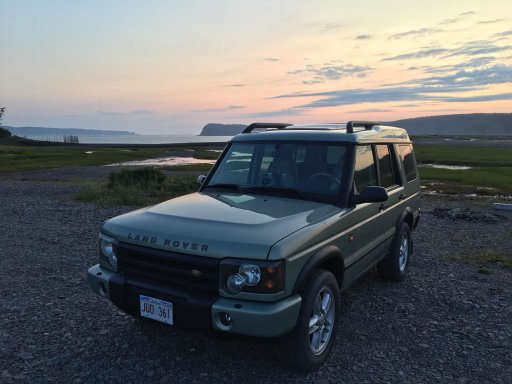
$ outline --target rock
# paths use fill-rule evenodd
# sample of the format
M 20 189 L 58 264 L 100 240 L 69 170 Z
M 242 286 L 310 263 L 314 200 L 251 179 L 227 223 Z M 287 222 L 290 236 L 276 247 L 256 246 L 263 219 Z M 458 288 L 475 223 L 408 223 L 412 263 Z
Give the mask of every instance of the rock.
M 24 360 L 29 360 L 33 359 L 33 355 L 31 353 L 24 351 L 22 351 L 18 353 L 17 356 Z

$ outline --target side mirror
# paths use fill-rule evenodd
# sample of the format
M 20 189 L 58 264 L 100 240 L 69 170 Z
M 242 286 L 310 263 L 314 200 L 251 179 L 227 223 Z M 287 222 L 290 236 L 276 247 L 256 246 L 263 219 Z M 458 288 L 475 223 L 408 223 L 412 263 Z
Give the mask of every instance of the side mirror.
M 198 184 L 202 185 L 204 181 L 206 178 L 206 176 L 204 175 L 200 175 L 199 177 L 198 175 L 197 182 Z
M 375 202 L 383 202 L 388 199 L 388 195 L 386 189 L 382 187 L 378 186 L 367 186 L 358 194 L 354 198 L 354 202 L 357 204 Z

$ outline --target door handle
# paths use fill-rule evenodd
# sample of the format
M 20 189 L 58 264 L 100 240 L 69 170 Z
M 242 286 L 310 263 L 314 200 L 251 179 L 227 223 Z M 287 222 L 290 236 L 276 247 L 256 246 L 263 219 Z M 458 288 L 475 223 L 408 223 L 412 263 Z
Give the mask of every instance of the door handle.
M 381 211 L 384 210 L 388 208 L 388 204 L 384 203 L 381 203 L 379 207 L 380 212 Z

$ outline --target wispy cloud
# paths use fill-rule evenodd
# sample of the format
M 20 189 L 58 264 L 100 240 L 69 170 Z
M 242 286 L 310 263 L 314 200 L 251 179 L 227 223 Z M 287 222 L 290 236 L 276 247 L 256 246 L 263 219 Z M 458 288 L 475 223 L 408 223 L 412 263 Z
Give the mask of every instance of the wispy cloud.
M 500 94 L 495 94 L 475 96 L 469 96 L 451 97 L 444 101 L 451 102 L 483 102 L 487 101 L 508 100 L 512 100 L 512 93 L 502 93 Z
M 229 105 L 229 106 L 222 108 L 215 108 L 199 109 L 191 110 L 191 112 L 196 113 L 211 113 L 224 112 L 236 110 L 245 108 L 245 106 L 237 105 Z
M 480 69 L 470 70 L 461 69 L 452 74 L 436 76 L 430 76 L 420 80 L 421 84 L 429 86 L 458 87 L 462 88 L 496 84 L 502 84 L 512 82 L 512 66 L 500 64 Z
M 416 59 L 430 57 L 434 57 L 449 52 L 449 49 L 443 48 L 429 48 L 427 49 L 423 49 L 416 52 L 402 54 L 395 56 L 382 59 L 382 61 L 394 61 L 401 60 Z
M 303 75 L 312 76 L 312 78 L 303 81 L 303 84 L 310 84 L 323 83 L 327 81 L 340 79 L 344 77 L 355 77 L 362 78 L 367 76 L 368 72 L 372 70 L 372 68 L 368 66 L 358 66 L 350 64 L 344 64 L 336 65 L 332 63 L 326 63 L 322 65 L 318 65 L 308 64 L 304 69 L 300 69 L 288 72 L 289 75 Z
M 426 36 L 445 31 L 442 29 L 438 29 L 429 27 L 427 28 L 423 28 L 404 32 L 395 34 L 390 36 L 390 39 L 401 39 L 405 37 L 414 37 L 412 38 Z
M 244 87 L 248 85 L 245 84 L 227 84 L 229 85 L 225 85 L 225 87 Z
M 443 76 L 431 76 L 411 81 L 374 88 L 360 88 L 321 92 L 303 92 L 280 95 L 274 98 L 298 98 L 311 97 L 316 99 L 295 108 L 318 108 L 345 105 L 354 105 L 362 103 L 435 101 L 440 102 L 475 102 L 501 100 L 512 100 L 512 93 L 503 93 L 479 96 L 464 96 L 464 92 L 479 91 L 490 85 L 512 83 L 512 66 L 502 65 L 470 71 L 463 70 Z
M 273 111 L 267 111 L 251 113 L 241 114 L 236 117 L 243 119 L 264 119 L 276 117 L 289 116 L 298 116 L 306 114 L 306 112 L 304 109 L 296 108 L 287 108 L 289 109 L 284 109 Z
M 355 37 L 355 40 L 367 40 L 372 38 L 372 36 L 371 35 L 363 34 L 364 35 L 359 35 Z
M 458 56 L 471 56 L 495 53 L 512 50 L 512 45 L 501 46 L 489 41 L 485 41 L 476 41 L 468 42 L 458 47 L 450 49 L 446 48 L 436 47 L 421 49 L 415 52 L 401 54 L 396 56 L 388 57 L 381 60 L 383 61 L 393 61 L 415 59 L 419 59 L 429 57 L 443 56 L 444 58 Z
M 139 109 L 127 112 L 111 111 L 99 111 L 95 112 L 99 115 L 104 116 L 119 116 L 140 115 L 149 115 L 154 114 L 154 112 L 150 110 L 144 109 Z
M 475 14 L 475 12 L 471 11 L 470 11 L 459 14 L 457 17 L 446 19 L 442 21 L 439 23 L 440 25 L 453 24 L 462 20 L 470 16 Z
M 153 114 L 154 112 L 150 110 L 144 109 L 138 109 L 133 111 L 132 110 L 131 114 L 138 115 L 146 115 Z
M 469 42 L 458 48 L 454 49 L 447 55 L 444 57 L 463 56 L 471 56 L 485 54 L 496 53 L 510 50 L 512 49 L 512 45 L 499 46 L 491 42 L 482 40 L 483 41 L 477 41 Z
M 496 19 L 492 20 L 486 20 L 478 21 L 477 24 L 491 24 L 500 22 L 504 20 L 505 19 Z
M 324 32 L 326 32 L 342 28 L 343 26 L 342 24 L 336 23 L 329 23 L 322 26 L 321 29 Z
M 460 70 L 465 69 L 474 69 L 483 67 L 493 63 L 496 61 L 496 57 L 492 56 L 485 56 L 481 57 L 476 57 L 465 62 L 461 62 L 454 65 L 427 66 L 415 67 L 411 67 L 407 70 L 421 70 L 425 73 L 434 74 L 443 74 Z
M 279 58 L 267 57 L 263 59 L 266 61 L 275 62 L 281 61 L 280 60 Z
M 349 111 L 349 113 L 379 113 L 392 112 L 394 111 L 390 109 L 372 108 L 369 108 L 365 109 L 361 109 L 357 110 Z
M 512 30 L 507 30 L 509 31 L 506 31 L 494 34 L 494 36 L 501 37 L 511 36 L 512 34 Z

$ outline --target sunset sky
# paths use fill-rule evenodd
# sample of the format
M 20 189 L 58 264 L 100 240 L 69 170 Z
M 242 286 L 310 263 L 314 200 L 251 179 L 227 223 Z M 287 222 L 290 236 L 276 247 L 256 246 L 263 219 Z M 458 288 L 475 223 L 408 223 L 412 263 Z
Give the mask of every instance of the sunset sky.
M 154 0 L 148 1 L 110 0 L 0 0 L 0 107 L 5 106 L 4 125 L 127 130 L 143 134 L 197 134 L 207 122 L 246 124 L 255 121 L 281 121 L 293 123 L 322 122 L 342 122 L 352 119 L 388 121 L 415 116 L 481 112 L 512 112 L 512 0 L 395 1 L 361 0 L 357 1 L 301 0 L 244 1 L 240 0 Z

